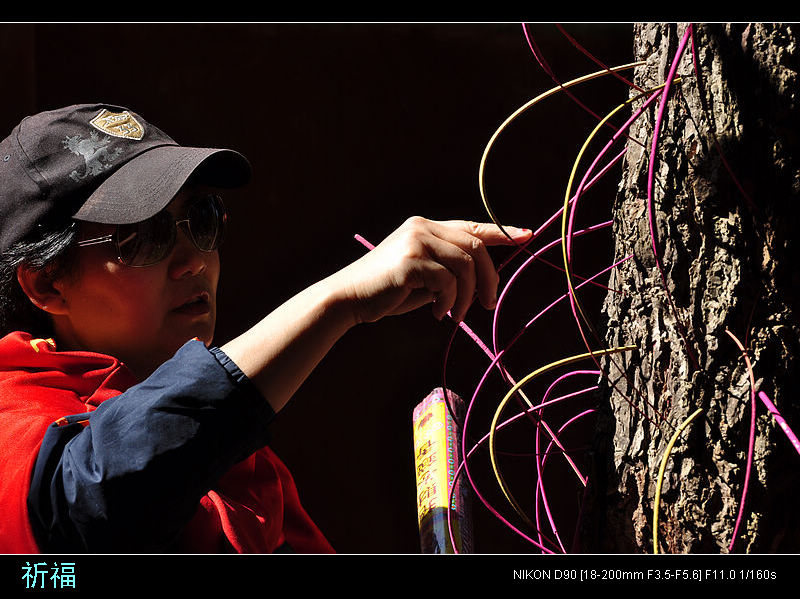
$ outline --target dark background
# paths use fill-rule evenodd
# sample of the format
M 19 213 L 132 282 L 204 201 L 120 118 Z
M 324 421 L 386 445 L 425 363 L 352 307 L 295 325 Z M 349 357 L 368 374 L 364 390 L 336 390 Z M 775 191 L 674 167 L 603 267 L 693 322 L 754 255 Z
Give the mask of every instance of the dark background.
M 234 148 L 247 155 L 256 174 L 249 188 L 226 194 L 232 224 L 224 249 L 217 342 L 224 343 L 299 290 L 359 257 L 366 250 L 352 238 L 357 232 L 376 244 L 413 213 L 433 218 L 488 219 L 478 190 L 478 167 L 484 148 L 497 127 L 518 107 L 554 85 L 532 56 L 519 23 L 377 23 L 0 24 L 0 132 L 4 137 L 25 114 L 85 101 L 116 103 L 133 109 L 182 144 Z M 418 553 L 411 411 L 442 379 L 443 359 L 454 325 L 437 322 L 424 310 L 355 329 L 341 340 L 274 423 L 274 447 L 294 473 L 304 504 L 337 549 L 345 553 Z M 534 228 L 561 207 L 572 163 L 596 121 L 561 94 L 525 113 L 499 138 L 485 168 L 488 198 L 502 223 Z M 509 356 L 509 368 L 519 378 L 546 363 L 585 350 L 571 316 L 562 309 L 532 330 Z M 538 265 L 522 276 L 508 303 L 500 339 L 506 339 L 565 289 L 563 273 Z M 606 65 L 630 61 L 631 24 L 570 24 L 564 28 Z M 533 36 L 562 82 L 600 68 L 564 39 L 553 23 L 530 25 Z M 447 383 L 467 400 L 489 361 L 465 335 L 458 333 L 448 356 Z M 476 552 L 509 553 L 536 550 L 475 503 L 473 518 Z M 559 471 L 555 458 L 548 493 L 562 520 L 568 544 L 581 490 L 569 470 Z M 610 263 L 610 235 L 606 231 L 576 243 L 576 272 L 588 275 Z M 625 87 L 608 76 L 575 91 L 601 115 L 628 97 Z M 579 215 L 588 223 L 608 219 L 619 169 L 587 195 Z M 529 512 L 534 479 L 529 460 L 510 457 L 503 462 L 504 477 Z M 476 454 L 475 475 L 483 494 L 510 520 L 522 528 L 499 495 L 484 452 Z M 476 405 L 475 436 L 483 436 L 505 388 L 496 379 Z M 503 436 L 503 448 L 532 452 L 532 428 L 521 425 Z M 488 342 L 489 314 L 476 306 L 466 320 Z M 590 423 L 577 437 L 563 441 L 579 448 L 591 432 Z M 596 312 L 604 293 L 587 293 L 584 300 Z M 571 405 L 566 414 L 554 414 L 554 426 L 580 409 Z M 544 238 L 549 241 L 560 236 L 560 220 Z M 509 250 L 495 247 L 492 255 L 501 261 Z M 547 257 L 560 265 L 560 248 Z

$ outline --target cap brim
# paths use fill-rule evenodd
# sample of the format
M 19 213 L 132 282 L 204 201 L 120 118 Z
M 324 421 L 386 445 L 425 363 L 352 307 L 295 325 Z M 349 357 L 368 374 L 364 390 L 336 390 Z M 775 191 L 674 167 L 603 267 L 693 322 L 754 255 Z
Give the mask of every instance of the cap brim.
M 213 148 L 196 148 L 168 145 L 153 148 L 138 155 L 118 169 L 96 189 L 72 217 L 77 220 L 111 224 L 125 224 L 139 222 L 156 214 L 170 202 L 190 178 L 200 183 L 219 188 L 232 188 L 241 187 L 249 181 L 251 174 L 250 164 L 243 155 L 232 150 Z

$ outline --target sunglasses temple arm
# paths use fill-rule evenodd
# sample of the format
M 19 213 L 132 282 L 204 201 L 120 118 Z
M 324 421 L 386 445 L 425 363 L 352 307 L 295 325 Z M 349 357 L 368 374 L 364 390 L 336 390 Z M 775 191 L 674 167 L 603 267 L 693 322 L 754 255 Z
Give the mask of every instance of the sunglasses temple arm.
M 77 245 L 82 247 L 85 246 L 96 245 L 109 242 L 113 240 L 113 235 L 108 235 L 100 237 L 86 240 L 77 241 Z

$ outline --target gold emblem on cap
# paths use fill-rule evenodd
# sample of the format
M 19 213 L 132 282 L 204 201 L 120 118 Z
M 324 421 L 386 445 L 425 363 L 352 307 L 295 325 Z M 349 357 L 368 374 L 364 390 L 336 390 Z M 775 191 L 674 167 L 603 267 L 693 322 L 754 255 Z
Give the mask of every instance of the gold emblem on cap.
M 90 124 L 102 132 L 112 136 L 117 137 L 137 140 L 141 140 L 144 135 L 144 128 L 129 111 L 125 111 L 117 113 L 104 109 L 90 121 Z

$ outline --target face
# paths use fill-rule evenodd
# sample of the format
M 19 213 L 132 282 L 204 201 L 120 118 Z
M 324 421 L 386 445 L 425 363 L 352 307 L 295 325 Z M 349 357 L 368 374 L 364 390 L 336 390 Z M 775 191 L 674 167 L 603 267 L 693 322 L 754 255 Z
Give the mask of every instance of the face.
M 213 337 L 216 317 L 216 294 L 220 268 L 218 251 L 205 252 L 196 248 L 180 226 L 177 241 L 171 254 L 158 264 L 142 267 L 130 267 L 118 262 L 114 243 L 76 248 L 76 267 L 73 272 L 54 283 L 61 296 L 63 313 L 52 317 L 60 349 L 77 349 L 105 353 L 120 359 L 142 379 L 170 357 L 187 341 L 196 337 L 209 346 Z M 166 209 L 174 217 L 183 219 L 187 202 L 204 189 L 188 186 L 180 192 Z M 78 239 L 94 238 L 112 232 L 114 227 L 84 222 Z

